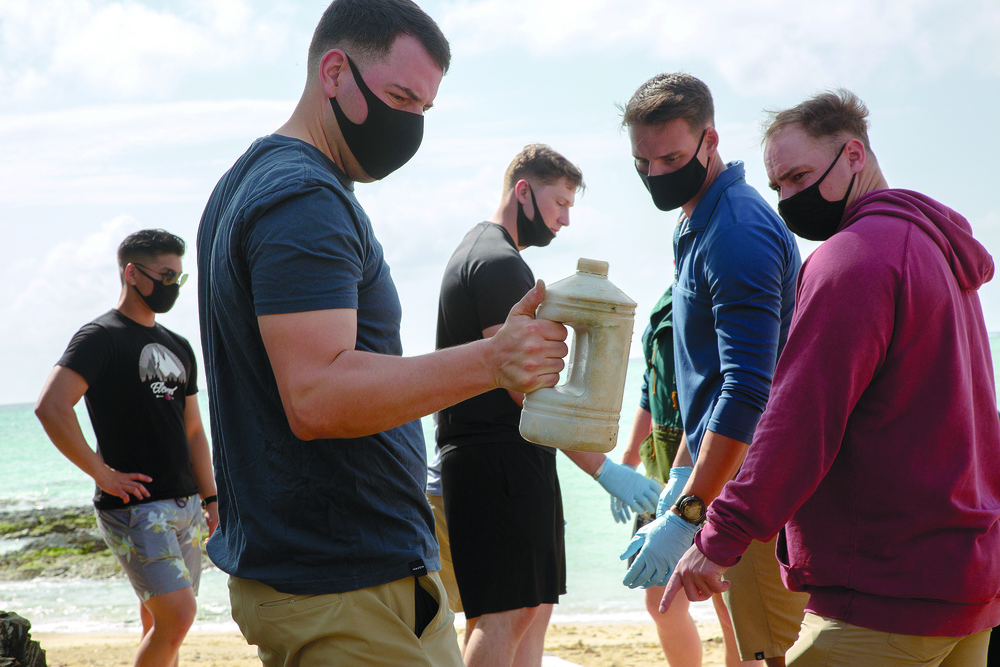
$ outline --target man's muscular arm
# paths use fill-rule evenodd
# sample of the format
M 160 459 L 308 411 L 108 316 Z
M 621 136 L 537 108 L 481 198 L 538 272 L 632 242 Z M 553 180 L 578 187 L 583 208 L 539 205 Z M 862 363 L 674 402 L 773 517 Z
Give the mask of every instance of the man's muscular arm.
M 400 357 L 356 351 L 357 315 L 354 309 L 335 309 L 258 317 L 261 335 L 274 372 L 283 406 L 293 433 L 303 440 L 322 438 L 351 438 L 377 433 L 432 413 L 490 389 L 501 387 L 522 393 L 556 385 L 568 350 L 564 325 L 532 317 L 545 292 L 541 281 L 512 309 L 503 327 L 491 338 L 415 357 Z

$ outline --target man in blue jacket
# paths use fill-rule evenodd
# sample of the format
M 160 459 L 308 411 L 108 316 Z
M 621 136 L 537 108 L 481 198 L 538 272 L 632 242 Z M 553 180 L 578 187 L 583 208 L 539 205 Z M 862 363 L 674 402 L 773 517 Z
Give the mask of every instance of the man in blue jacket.
M 685 430 L 668 486 L 661 496 L 656 520 L 638 532 L 622 556 L 637 555 L 623 582 L 630 587 L 664 585 L 704 519 L 706 507 L 738 472 L 766 403 L 778 354 L 785 340 L 793 308 L 796 279 L 801 262 L 795 241 L 779 217 L 745 179 L 743 162 L 722 162 L 711 94 L 704 82 L 687 74 L 660 74 L 639 87 L 624 110 L 623 125 L 628 128 L 636 170 L 660 211 L 683 210 L 674 232 L 674 348 L 678 401 Z M 726 596 L 742 660 L 766 659 L 769 665 L 784 665 L 784 653 L 796 638 L 805 599 L 782 587 L 772 544 L 763 545 L 729 573 L 733 583 Z

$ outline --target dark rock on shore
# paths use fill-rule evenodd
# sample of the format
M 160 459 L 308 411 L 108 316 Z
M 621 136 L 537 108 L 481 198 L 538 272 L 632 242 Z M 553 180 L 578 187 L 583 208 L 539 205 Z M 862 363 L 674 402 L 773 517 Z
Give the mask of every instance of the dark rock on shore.
M 4 611 L 0 611 L 0 667 L 46 667 L 45 651 L 41 649 L 38 643 L 30 638 L 30 622 L 17 614 Z
M 0 511 L 0 537 L 8 538 L 42 535 L 52 533 L 72 533 L 83 529 L 97 531 L 93 508 L 88 506 L 81 507 L 58 507 L 19 511 Z
M 108 549 L 97 526 L 92 505 L 83 507 L 47 508 L 36 510 L 0 512 L 0 541 L 17 540 L 19 548 L 0 554 L 0 580 L 29 580 L 37 577 L 56 578 L 107 578 L 125 576 L 117 560 Z M 214 567 L 203 552 L 202 565 L 203 570 Z

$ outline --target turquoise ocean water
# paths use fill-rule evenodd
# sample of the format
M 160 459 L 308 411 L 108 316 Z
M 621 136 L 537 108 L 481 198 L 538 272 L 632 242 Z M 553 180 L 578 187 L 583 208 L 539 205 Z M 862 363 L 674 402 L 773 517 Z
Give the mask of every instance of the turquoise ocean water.
M 613 522 L 609 507 L 609 495 L 589 476 L 562 455 L 557 458 L 565 508 L 568 580 L 568 593 L 557 608 L 556 619 L 638 621 L 646 619 L 641 592 L 629 590 L 620 583 L 626 569 L 617 556 L 631 537 L 631 527 Z M 33 404 L 0 405 L 0 509 L 24 509 L 53 506 L 82 506 L 91 503 L 93 482 L 60 454 L 46 436 L 33 413 Z M 110 631 L 139 627 L 138 604 L 127 581 L 37 580 L 25 582 L 0 582 L 0 610 L 15 610 L 31 620 L 35 631 Z M 202 573 L 197 626 L 202 629 L 235 628 L 231 620 L 225 575 L 216 569 Z M 629 366 L 618 442 L 622 447 L 628 436 L 638 400 L 643 364 L 634 359 Z M 89 443 L 95 441 L 82 400 L 76 409 Z M 433 432 L 430 418 L 423 419 L 426 443 L 433 449 Z M 18 547 L 14 541 L 0 541 L 0 551 Z M 202 391 L 202 416 L 208 416 L 207 393 Z M 617 461 L 621 452 L 611 454 Z
M 624 568 L 617 556 L 630 539 L 631 527 L 613 522 L 609 509 L 609 496 L 600 486 L 562 455 L 557 458 L 565 508 L 568 591 L 555 610 L 553 621 L 646 622 L 642 593 L 621 586 Z M 93 482 L 68 461 L 51 445 L 36 418 L 31 404 L 0 405 L 0 509 L 23 509 L 53 506 L 82 506 L 91 503 Z M 25 582 L 0 582 L 0 610 L 16 611 L 31 620 L 34 631 L 90 632 L 139 629 L 137 600 L 126 579 L 105 581 L 38 579 Z M 230 617 L 226 575 L 214 569 L 203 573 L 196 630 L 236 629 Z M 619 434 L 619 448 L 627 439 L 637 404 L 643 366 L 640 360 L 631 360 L 629 366 Z M 710 621 L 715 617 L 707 602 L 691 607 L 696 619 Z M 82 401 L 77 413 L 90 443 L 94 439 Z M 1000 359 L 1000 334 L 993 334 L 990 338 L 994 361 Z M 424 420 L 424 429 L 429 449 L 434 445 L 430 419 Z M 14 541 L 0 541 L 0 551 L 18 547 Z M 209 414 L 203 391 L 202 415 Z M 620 448 L 610 454 L 617 461 L 620 457 Z

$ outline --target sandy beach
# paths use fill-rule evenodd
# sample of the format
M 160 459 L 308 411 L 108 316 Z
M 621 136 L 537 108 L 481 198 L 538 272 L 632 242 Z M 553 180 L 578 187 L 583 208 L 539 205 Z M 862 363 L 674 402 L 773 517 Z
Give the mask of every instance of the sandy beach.
M 546 654 L 585 667 L 635 667 L 667 664 L 659 647 L 653 623 L 621 624 L 569 623 L 555 623 L 550 626 L 545 642 Z M 49 667 L 126 667 L 131 664 L 138 640 L 137 634 L 98 634 L 32 633 L 32 637 L 46 652 Z M 180 665 L 194 664 L 204 667 L 248 667 L 259 664 L 255 647 L 249 647 L 238 633 L 207 633 L 193 632 L 188 635 L 180 654 Z M 722 667 L 725 663 L 719 626 L 699 625 L 699 631 L 703 639 L 704 653 L 703 667 Z

